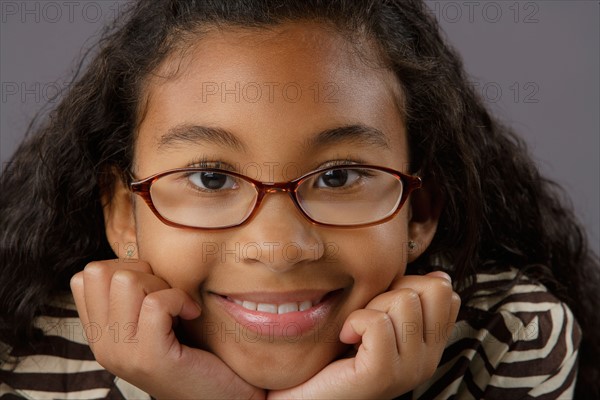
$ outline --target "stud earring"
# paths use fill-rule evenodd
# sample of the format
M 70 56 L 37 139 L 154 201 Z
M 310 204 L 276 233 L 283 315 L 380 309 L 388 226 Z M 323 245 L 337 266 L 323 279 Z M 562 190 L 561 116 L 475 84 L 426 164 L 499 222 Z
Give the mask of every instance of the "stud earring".
M 127 258 L 132 258 L 134 254 L 134 249 L 130 248 L 129 248 L 126 253 Z
M 417 246 L 416 242 L 411 240 L 408 243 L 408 247 L 411 251 L 415 249 Z

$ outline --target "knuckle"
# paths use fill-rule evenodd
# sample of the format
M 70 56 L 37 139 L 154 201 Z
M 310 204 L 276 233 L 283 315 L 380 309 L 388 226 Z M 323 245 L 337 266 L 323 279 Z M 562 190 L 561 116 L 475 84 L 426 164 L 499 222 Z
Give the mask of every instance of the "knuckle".
M 137 275 L 133 271 L 121 269 L 114 272 L 112 279 L 113 283 L 124 286 L 135 286 L 138 282 Z
M 419 301 L 419 295 L 417 291 L 413 289 L 409 288 L 404 288 L 406 289 L 401 289 L 399 295 L 406 301 Z
M 377 314 L 373 316 L 373 321 L 371 322 L 380 326 L 385 326 L 392 323 L 392 321 L 391 317 L 388 313 L 384 312 L 378 312 Z
M 108 274 L 108 267 L 101 262 L 97 261 L 94 261 L 87 264 L 83 270 L 84 277 L 97 278 Z
M 462 302 L 462 300 L 459 294 L 455 292 L 453 292 L 452 295 L 452 299 L 451 301 L 455 304 L 459 306 Z
M 419 293 L 415 290 L 411 288 L 403 288 L 401 289 L 397 289 L 392 292 L 386 293 L 390 295 L 390 297 L 386 299 L 385 303 L 390 312 L 395 313 L 405 309 L 407 305 L 411 306 L 416 307 L 417 304 L 420 304 L 420 298 Z
M 165 308 L 156 292 L 154 292 L 145 296 L 145 297 L 142 303 L 142 308 L 152 311 L 160 311 L 164 309 Z
M 446 279 L 442 277 L 433 277 L 432 280 L 433 280 L 432 284 L 434 285 L 436 289 L 444 291 L 450 292 L 453 290 L 451 282 Z
M 83 285 L 83 274 L 82 272 L 78 272 L 71 277 L 70 282 L 70 286 L 73 290 L 74 287 L 79 287 Z

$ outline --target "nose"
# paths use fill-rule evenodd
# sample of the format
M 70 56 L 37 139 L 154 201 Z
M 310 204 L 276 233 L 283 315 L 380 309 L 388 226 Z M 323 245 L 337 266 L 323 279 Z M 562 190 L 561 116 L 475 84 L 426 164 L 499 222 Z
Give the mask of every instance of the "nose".
M 240 248 L 244 250 L 241 255 L 241 261 L 248 264 L 259 264 L 274 272 L 286 272 L 308 262 L 317 260 L 323 257 L 325 247 L 316 227 L 297 209 L 287 190 L 282 188 L 269 188 L 265 197 L 251 220 L 237 229 L 236 239 L 240 244 Z

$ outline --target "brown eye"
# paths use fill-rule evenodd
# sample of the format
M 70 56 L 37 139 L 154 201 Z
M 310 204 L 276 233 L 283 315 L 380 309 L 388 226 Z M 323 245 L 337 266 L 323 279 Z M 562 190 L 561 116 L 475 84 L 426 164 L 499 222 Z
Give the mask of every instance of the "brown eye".
M 233 177 L 226 174 L 214 172 L 197 172 L 188 176 L 189 181 L 200 190 L 206 190 L 213 191 L 227 189 L 236 189 L 236 183 Z
M 360 178 L 360 174 L 356 171 L 351 169 L 332 169 L 325 172 L 319 176 L 315 184 L 316 187 L 321 188 L 338 188 L 343 187 L 348 184 L 352 184 L 353 183 Z

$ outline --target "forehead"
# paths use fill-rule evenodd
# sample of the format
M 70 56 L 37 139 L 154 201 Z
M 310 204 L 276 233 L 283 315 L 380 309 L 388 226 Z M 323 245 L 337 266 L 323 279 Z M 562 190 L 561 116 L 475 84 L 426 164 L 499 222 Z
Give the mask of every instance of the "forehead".
M 270 152 L 283 155 L 281 147 L 299 145 L 304 142 L 315 132 L 343 125 L 364 124 L 375 127 L 389 136 L 389 141 L 398 148 L 404 148 L 404 129 L 402 119 L 400 86 L 392 72 L 379 65 L 374 46 L 366 39 L 357 35 L 350 41 L 330 27 L 309 22 L 280 25 L 261 29 L 215 28 L 184 41 L 146 81 L 144 109 L 139 127 L 139 143 L 146 150 L 159 146 L 163 133 L 174 127 L 185 124 L 201 125 L 220 128 L 233 132 L 247 145 L 248 151 L 258 157 Z
M 175 51 L 171 52 L 159 69 L 159 74 L 149 83 L 159 83 L 162 77 L 174 76 L 183 79 L 199 73 L 205 78 L 226 77 L 231 74 L 238 75 L 243 72 L 247 76 L 268 76 L 297 79 L 311 79 L 316 76 L 326 76 L 339 79 L 352 76 L 380 74 L 384 75 L 389 71 L 380 65 L 378 56 L 373 42 L 360 34 L 343 35 L 331 26 L 314 22 L 293 22 L 270 27 L 252 28 L 226 27 L 215 27 L 198 34 L 186 34 Z

